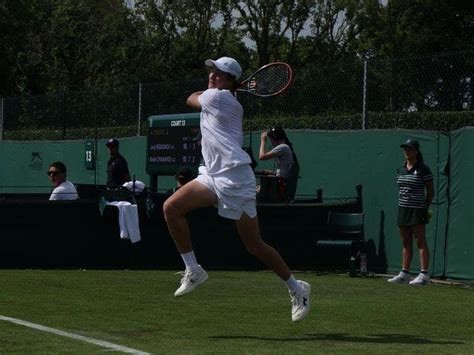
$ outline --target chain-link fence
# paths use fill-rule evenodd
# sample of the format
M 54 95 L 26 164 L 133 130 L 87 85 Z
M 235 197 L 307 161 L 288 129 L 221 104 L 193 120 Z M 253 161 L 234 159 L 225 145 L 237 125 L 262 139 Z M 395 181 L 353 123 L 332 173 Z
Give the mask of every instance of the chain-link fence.
M 246 95 L 238 96 L 245 109 L 247 124 L 251 121 L 258 125 L 259 120 L 281 121 L 283 126 L 288 126 L 288 121 L 293 120 L 293 128 L 353 129 L 406 127 L 414 118 L 421 119 L 414 128 L 437 129 L 445 118 L 437 118 L 437 126 L 431 126 L 434 116 L 425 115 L 435 112 L 454 113 L 462 114 L 462 119 L 458 119 L 454 125 L 473 125 L 474 121 L 471 115 L 473 96 L 474 51 L 421 57 L 387 60 L 355 60 L 344 65 L 328 66 L 313 65 L 295 69 L 295 79 L 293 87 L 286 94 L 270 99 L 259 99 Z M 189 94 L 206 86 L 205 75 L 201 80 L 181 82 L 165 82 L 141 84 L 124 87 L 81 92 L 66 91 L 38 96 L 9 97 L 0 99 L 0 139 L 22 139 L 22 132 L 27 132 L 30 138 L 57 139 L 86 138 L 96 135 L 105 128 L 115 128 L 114 135 L 133 135 L 146 133 L 146 118 L 152 115 L 190 112 L 184 103 Z

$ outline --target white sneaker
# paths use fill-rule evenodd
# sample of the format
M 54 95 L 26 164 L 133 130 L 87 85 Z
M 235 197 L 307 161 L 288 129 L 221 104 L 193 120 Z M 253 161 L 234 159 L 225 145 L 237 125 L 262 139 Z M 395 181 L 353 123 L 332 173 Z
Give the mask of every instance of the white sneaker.
M 429 284 L 431 282 L 430 278 L 427 274 L 421 273 L 416 277 L 416 278 L 409 283 L 410 285 L 421 286 Z
M 410 278 L 409 274 L 402 271 L 398 274 L 398 275 L 394 277 L 387 280 L 388 282 L 392 283 L 403 284 L 407 284 L 410 282 Z
M 176 297 L 185 295 L 193 291 L 197 287 L 202 284 L 208 279 L 208 275 L 206 271 L 199 265 L 199 268 L 193 271 L 186 269 L 182 274 L 183 276 L 181 280 L 181 285 L 176 291 L 174 295 Z
M 292 321 L 295 322 L 303 320 L 309 312 L 310 308 L 310 296 L 311 288 L 310 284 L 304 281 L 299 280 L 297 281 L 302 287 L 303 291 L 299 293 L 290 291 L 290 295 L 292 307 Z

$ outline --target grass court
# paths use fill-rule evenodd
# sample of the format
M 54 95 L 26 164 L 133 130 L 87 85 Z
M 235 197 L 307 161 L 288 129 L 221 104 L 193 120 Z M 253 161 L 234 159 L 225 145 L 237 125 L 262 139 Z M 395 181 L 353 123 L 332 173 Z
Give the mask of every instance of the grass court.
M 300 323 L 291 323 L 289 298 L 284 284 L 271 272 L 236 272 L 210 271 L 208 281 L 194 292 L 181 298 L 173 297 L 181 276 L 169 271 L 44 270 L 0 270 L 0 316 L 30 322 L 99 341 L 107 342 L 139 352 L 158 354 L 190 353 L 203 354 L 219 353 L 234 354 L 348 354 L 474 354 L 474 290 L 471 285 L 458 286 L 434 284 L 424 287 L 388 284 L 384 277 L 354 278 L 337 274 L 317 276 L 313 273 L 297 273 L 296 277 L 310 282 L 312 286 L 311 312 L 306 320 Z M 0 354 L 123 353 L 122 351 L 0 320 Z

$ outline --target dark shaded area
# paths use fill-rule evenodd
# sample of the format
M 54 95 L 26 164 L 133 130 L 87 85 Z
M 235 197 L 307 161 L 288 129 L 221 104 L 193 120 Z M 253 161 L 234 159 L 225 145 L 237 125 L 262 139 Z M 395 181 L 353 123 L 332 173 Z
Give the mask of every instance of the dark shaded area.
M 401 334 L 369 334 L 365 336 L 354 336 L 342 333 L 332 333 L 328 334 L 305 334 L 304 336 L 286 337 L 268 337 L 248 336 L 244 335 L 240 336 L 211 336 L 210 339 L 226 340 L 233 339 L 269 341 L 282 342 L 318 341 L 344 342 L 353 343 L 363 343 L 386 344 L 411 344 L 415 345 L 420 344 L 453 345 L 461 345 L 465 343 L 457 341 L 451 341 L 433 340 L 411 335 Z
M 162 194 L 143 194 L 135 197 L 139 210 L 141 241 L 134 244 L 119 238 L 118 209 L 114 206 L 100 206 L 99 202 L 104 193 L 103 187 L 96 186 L 91 190 L 85 191 L 84 187 L 79 187 L 80 201 L 48 201 L 48 194 L 1 194 L 0 199 L 0 241 L 0 268 L 119 268 L 131 269 L 162 268 L 182 269 L 182 261 L 169 234 L 163 217 L 162 205 L 168 195 Z M 263 238 L 277 249 L 293 269 L 310 270 L 314 268 L 315 245 L 318 236 L 324 234 L 328 211 L 354 211 L 359 204 L 355 198 L 342 203 L 324 203 L 301 202 L 290 204 L 261 204 L 257 206 Z M 239 238 L 233 221 L 219 217 L 214 206 L 194 211 L 187 216 L 192 233 L 193 245 L 201 263 L 209 269 L 266 269 L 255 258 L 248 253 Z M 106 195 L 112 199 L 111 193 L 106 191 Z

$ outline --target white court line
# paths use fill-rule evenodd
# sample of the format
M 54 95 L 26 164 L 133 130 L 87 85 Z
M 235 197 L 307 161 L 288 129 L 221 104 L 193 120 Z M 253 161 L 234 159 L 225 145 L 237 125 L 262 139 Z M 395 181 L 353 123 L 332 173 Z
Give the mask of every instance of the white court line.
M 37 324 L 22 320 L 4 316 L 0 315 L 0 320 L 2 320 L 24 326 L 38 330 L 81 341 L 86 342 L 106 348 L 121 352 L 139 355 L 150 355 L 150 353 L 140 351 L 135 349 L 122 346 L 113 343 L 83 336 L 76 334 L 63 331 L 58 329 L 52 328 Z

